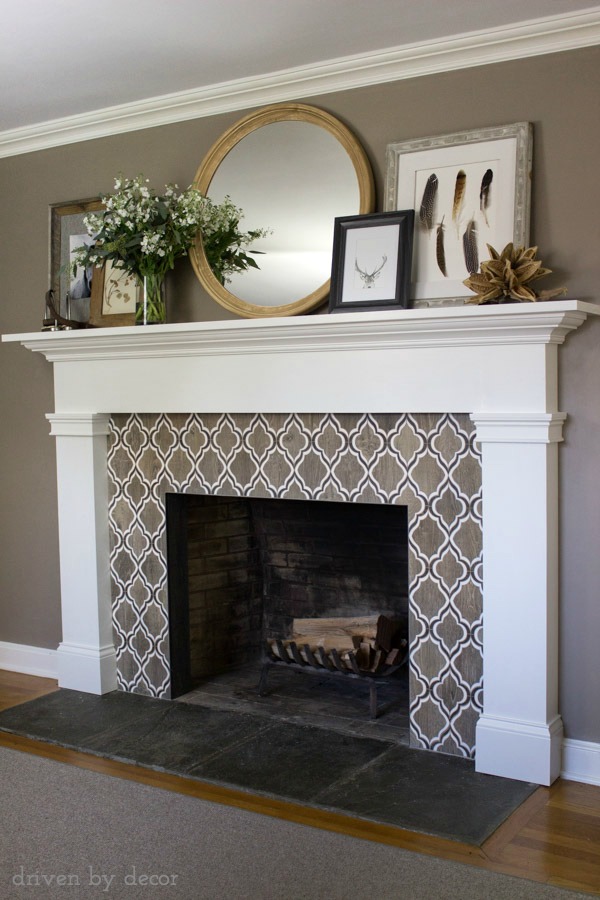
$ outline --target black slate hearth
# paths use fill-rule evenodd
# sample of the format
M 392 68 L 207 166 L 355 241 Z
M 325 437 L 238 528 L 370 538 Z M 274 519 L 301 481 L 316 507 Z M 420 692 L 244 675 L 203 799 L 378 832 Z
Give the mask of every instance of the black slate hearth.
M 535 785 L 477 773 L 471 760 L 412 749 L 380 736 L 386 732 L 353 735 L 342 731 L 235 710 L 149 698 L 119 691 L 99 696 L 61 689 L 57 692 L 0 712 L 0 730 L 154 769 L 355 816 L 368 820 L 427 833 L 479 846 L 536 789 Z

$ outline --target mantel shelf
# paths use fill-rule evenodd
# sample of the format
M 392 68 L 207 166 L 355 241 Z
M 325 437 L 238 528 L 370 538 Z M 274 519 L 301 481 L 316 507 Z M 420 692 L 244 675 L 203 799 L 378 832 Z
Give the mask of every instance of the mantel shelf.
M 2 341 L 19 342 L 32 351 L 43 353 L 50 362 L 101 359 L 243 354 L 346 351 L 384 349 L 454 347 L 544 343 L 562 344 L 568 332 L 580 326 L 587 316 L 600 314 L 600 306 L 575 300 L 564 300 L 535 303 L 486 306 L 441 307 L 387 312 L 350 313 L 299 317 L 172 324 L 142 328 L 132 327 L 3 335 Z
M 408 310 L 194 323 L 5 335 L 2 340 L 16 342 L 54 363 L 55 413 L 188 412 L 383 412 L 557 413 L 557 346 L 590 315 L 600 315 L 600 307 L 572 299 L 539 303 L 435 308 Z

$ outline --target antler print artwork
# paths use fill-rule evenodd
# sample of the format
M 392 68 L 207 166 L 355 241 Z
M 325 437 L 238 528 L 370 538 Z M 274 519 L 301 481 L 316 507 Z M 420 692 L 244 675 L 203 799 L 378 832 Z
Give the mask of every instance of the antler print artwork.
M 376 280 L 380 274 L 387 261 L 387 256 L 383 255 L 381 264 L 371 272 L 367 272 L 359 267 L 357 258 L 355 261 L 355 268 L 359 275 L 363 283 L 363 288 L 370 289 L 372 288 Z

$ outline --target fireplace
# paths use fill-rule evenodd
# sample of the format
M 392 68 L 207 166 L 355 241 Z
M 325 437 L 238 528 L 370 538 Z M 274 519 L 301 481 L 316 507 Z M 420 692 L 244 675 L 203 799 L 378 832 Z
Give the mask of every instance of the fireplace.
M 408 633 L 408 545 L 407 506 L 365 503 L 359 504 L 187 494 L 166 494 L 170 692 L 172 698 L 188 692 L 204 680 L 250 664 L 253 670 L 265 659 L 271 641 L 290 639 L 294 621 L 307 618 L 313 624 L 329 619 L 385 616 L 403 636 Z
M 312 509 L 327 502 L 354 507 L 368 504 L 385 507 L 380 516 L 406 509 L 408 539 L 411 742 L 414 746 L 472 757 L 475 747 L 475 727 L 482 709 L 482 591 L 481 464 L 472 421 L 465 414 L 228 414 L 143 414 L 112 416 L 108 443 L 109 503 L 113 605 L 118 682 L 121 689 L 158 696 L 171 696 L 165 501 L 170 492 L 249 498 L 278 498 L 286 503 L 308 501 Z
M 55 411 L 49 415 L 52 435 L 56 436 L 63 638 L 57 653 L 61 686 L 101 693 L 117 687 L 117 654 L 114 643 L 110 574 L 109 507 L 114 498 L 107 476 L 108 440 L 118 416 L 387 416 L 460 416 L 473 427 L 472 445 L 481 456 L 481 515 L 483 558 L 483 710 L 475 725 L 476 770 L 548 784 L 559 775 L 563 727 L 558 710 L 558 540 L 558 450 L 565 415 L 558 410 L 558 347 L 597 307 L 576 300 L 560 300 L 543 303 L 471 308 L 456 307 L 282 319 L 176 324 L 147 329 L 130 328 L 4 336 L 46 356 L 54 365 Z M 167 571 L 156 545 L 142 572 L 156 581 L 148 608 L 123 607 L 122 613 L 139 623 L 138 646 L 154 641 L 163 655 L 169 646 L 162 612 Z M 145 528 L 160 514 L 158 501 L 132 529 L 130 541 L 146 546 Z M 159 680 L 162 665 L 158 651 L 145 662 L 145 676 Z M 260 474 L 246 482 L 248 494 L 265 488 Z M 215 492 L 227 493 L 226 484 L 237 478 L 234 466 Z M 138 578 L 133 596 L 145 597 L 149 586 Z M 139 507 L 149 487 L 137 483 Z

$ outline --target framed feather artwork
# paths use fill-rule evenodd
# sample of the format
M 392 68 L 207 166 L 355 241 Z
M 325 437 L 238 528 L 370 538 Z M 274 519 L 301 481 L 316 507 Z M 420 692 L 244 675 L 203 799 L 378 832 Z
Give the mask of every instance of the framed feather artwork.
M 333 252 L 329 312 L 343 312 L 403 308 L 408 306 L 414 224 L 414 211 L 410 209 L 384 213 L 339 217 L 334 220 Z
M 469 295 L 463 284 L 464 279 L 478 270 L 480 261 L 488 258 L 487 244 L 501 247 L 512 241 L 528 247 L 529 237 L 531 169 L 532 163 L 533 135 L 530 122 L 508 125 L 390 144 L 386 150 L 385 211 L 413 209 L 415 214 L 410 292 L 411 306 L 460 305 Z

